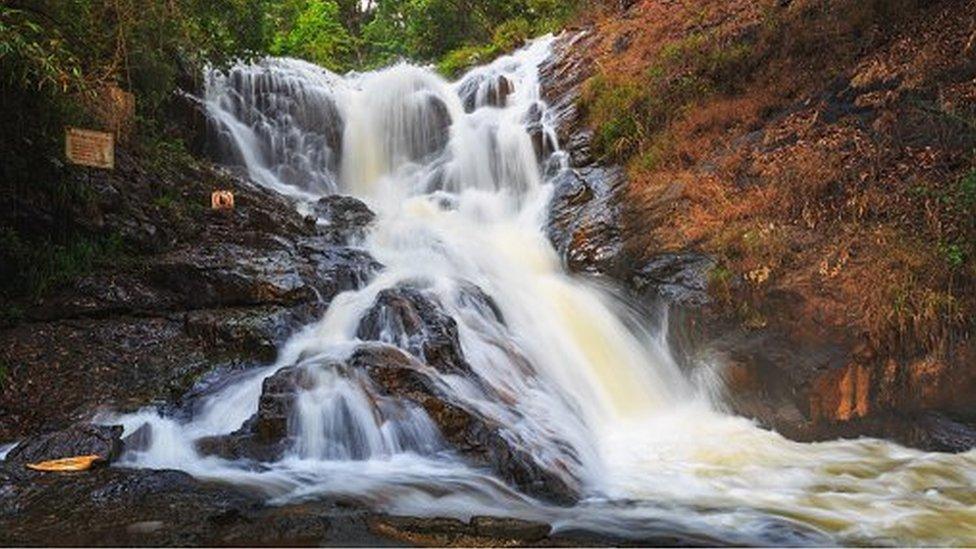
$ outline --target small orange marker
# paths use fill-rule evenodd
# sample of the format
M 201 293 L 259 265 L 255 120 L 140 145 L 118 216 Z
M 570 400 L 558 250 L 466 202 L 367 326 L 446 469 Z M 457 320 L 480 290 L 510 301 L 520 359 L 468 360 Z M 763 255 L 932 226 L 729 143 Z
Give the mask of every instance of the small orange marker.
M 232 191 L 226 190 L 217 190 L 212 193 L 211 200 L 211 205 L 213 210 L 230 210 L 234 209 L 234 196 Z
M 27 468 L 37 471 L 48 472 L 63 472 L 84 471 L 89 469 L 98 461 L 104 460 L 100 455 L 86 455 L 81 456 L 52 460 L 31 464 L 26 464 Z

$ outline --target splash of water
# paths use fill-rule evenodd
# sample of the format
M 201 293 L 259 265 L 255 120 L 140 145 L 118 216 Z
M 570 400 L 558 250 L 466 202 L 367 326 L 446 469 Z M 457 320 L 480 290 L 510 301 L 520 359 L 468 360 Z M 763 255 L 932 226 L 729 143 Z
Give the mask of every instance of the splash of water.
M 550 37 L 449 84 L 426 69 L 405 65 L 343 78 L 297 60 L 278 59 L 209 75 L 206 99 L 216 136 L 228 161 L 243 164 L 255 180 L 301 201 L 337 191 L 357 195 L 378 212 L 378 220 L 363 245 L 386 268 L 365 288 L 337 296 L 322 319 L 291 337 L 275 364 L 243 373 L 203 400 L 190 421 L 163 416 L 155 409 L 116 418 L 129 432 L 148 422 L 153 428 L 148 447 L 125 457 L 136 466 L 180 468 L 198 476 L 259 488 L 275 503 L 324 494 L 352 496 L 391 513 L 466 517 L 487 514 L 545 520 L 561 528 L 587 528 L 627 537 L 672 530 L 735 543 L 971 543 L 976 541 L 976 454 L 926 454 L 874 439 L 802 445 L 718 411 L 707 396 L 715 390 L 696 386 L 680 372 L 662 335 L 632 328 L 641 323 L 604 290 L 565 274 L 543 231 L 550 188 L 543 176 L 565 164 L 539 93 L 538 66 L 549 55 Z M 376 398 L 369 380 L 340 366 L 357 343 L 357 326 L 384 289 L 416 282 L 455 322 L 472 375 L 435 374 L 442 389 L 454 400 L 503 426 L 506 439 L 528 449 L 538 462 L 579 485 L 585 500 L 571 508 L 549 506 L 524 495 L 450 452 L 432 420 L 419 408 L 393 398 Z M 236 430 L 257 411 L 263 379 L 296 364 L 306 377 L 296 405 L 295 444 L 281 459 L 258 467 L 198 454 L 195 440 Z M 468 299 L 472 285 L 492 298 L 493 308 Z

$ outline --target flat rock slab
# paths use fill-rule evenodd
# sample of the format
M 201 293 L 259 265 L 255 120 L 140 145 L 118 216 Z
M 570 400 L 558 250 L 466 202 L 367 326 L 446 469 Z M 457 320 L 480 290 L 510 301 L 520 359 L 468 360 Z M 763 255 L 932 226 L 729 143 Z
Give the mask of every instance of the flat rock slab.
M 358 544 L 389 545 L 390 541 L 373 533 L 368 526 L 369 512 L 357 506 L 338 502 L 321 502 L 279 507 L 265 507 L 260 497 L 223 485 L 203 482 L 178 471 L 129 469 L 110 467 L 82 473 L 41 475 L 26 479 L 8 466 L 0 466 L 0 546 L 47 545 L 72 546 L 293 546 L 346 545 Z
M 115 425 L 111 426 L 86 424 L 78 424 L 62 430 L 31 437 L 18 444 L 5 458 L 4 464 L 14 467 L 45 461 L 79 456 L 98 455 L 104 463 L 112 462 L 121 454 L 122 448 L 121 436 L 123 431 L 122 426 Z

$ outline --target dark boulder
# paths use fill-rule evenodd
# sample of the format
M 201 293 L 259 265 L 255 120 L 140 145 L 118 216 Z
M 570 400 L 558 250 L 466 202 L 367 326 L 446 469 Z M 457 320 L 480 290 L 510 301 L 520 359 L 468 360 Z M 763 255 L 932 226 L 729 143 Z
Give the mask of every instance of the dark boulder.
M 309 282 L 317 291 L 318 298 L 322 303 L 327 304 L 337 295 L 342 292 L 360 289 L 366 285 L 376 272 L 382 269 L 382 265 L 373 259 L 369 253 L 361 249 L 346 247 L 318 247 L 311 245 L 305 250 L 312 264 L 312 271 Z
M 89 455 L 97 455 L 106 463 L 112 462 L 120 455 L 123 446 L 121 439 L 123 427 L 118 425 L 108 426 L 88 424 L 77 424 L 66 429 L 31 437 L 21 442 L 5 457 L 4 464 L 19 466 L 49 460 Z
M 271 442 L 283 439 L 289 435 L 289 427 L 292 420 L 296 395 L 301 391 L 313 388 L 313 382 L 309 376 L 307 371 L 299 367 L 289 367 L 282 369 L 264 380 L 254 429 L 260 440 L 267 442 Z
M 443 312 L 439 304 L 421 290 L 405 285 L 384 290 L 379 293 L 374 304 L 361 321 L 356 336 L 365 341 L 378 341 L 391 344 L 405 350 L 433 368 L 445 373 L 470 373 L 470 366 L 464 358 L 461 349 L 456 321 Z
M 350 367 L 364 372 L 385 394 L 410 401 L 423 408 L 449 444 L 474 465 L 490 469 L 501 478 L 531 496 L 561 504 L 574 504 L 579 498 L 579 484 L 568 471 L 555 472 L 540 465 L 524 443 L 511 439 L 514 435 L 503 433 L 504 427 L 487 418 L 452 401 L 423 370 L 423 366 L 398 349 L 384 345 L 366 345 L 358 349 L 349 360 Z
M 464 283 L 459 286 L 456 299 L 457 305 L 462 309 L 467 308 L 475 311 L 484 318 L 491 319 L 501 324 L 505 324 L 505 319 L 496 301 L 477 285 L 470 283 Z
M 488 105 L 499 107 L 503 107 L 507 104 L 507 99 L 514 91 L 514 84 L 505 75 L 500 75 L 496 78 L 492 79 L 488 88 L 487 96 L 486 100 Z
M 148 450 L 151 445 L 153 437 L 153 429 L 151 424 L 146 422 L 122 439 L 122 442 L 125 452 L 142 452 Z
M 298 394 L 313 387 L 314 382 L 305 368 L 296 366 L 283 368 L 263 381 L 257 413 L 253 416 L 238 430 L 230 434 L 206 437 L 197 441 L 196 446 L 198 451 L 205 455 L 215 455 L 228 459 L 250 459 L 267 462 L 278 460 L 292 444 L 291 435 L 295 412 L 294 407 Z
M 267 441 L 261 438 L 255 431 L 256 416 L 246 423 L 241 429 L 229 434 L 204 437 L 195 442 L 195 448 L 203 456 L 215 456 L 229 460 L 249 460 L 268 463 L 280 460 L 290 446 L 290 440 L 286 438 L 275 441 Z
M 409 138 L 405 144 L 407 150 L 397 152 L 404 153 L 412 162 L 420 162 L 433 157 L 442 152 L 448 143 L 450 136 L 450 127 L 453 122 L 449 109 L 442 99 L 431 93 L 427 92 L 417 98 L 421 105 L 416 111 L 407 111 L 414 118 L 409 121 L 406 127 L 410 133 Z
M 353 239 L 361 239 L 365 234 L 368 227 L 375 219 L 375 214 L 363 202 L 350 196 L 338 195 L 332 195 L 319 199 L 313 206 L 313 212 L 327 233 L 333 238 L 336 243 L 347 243 Z

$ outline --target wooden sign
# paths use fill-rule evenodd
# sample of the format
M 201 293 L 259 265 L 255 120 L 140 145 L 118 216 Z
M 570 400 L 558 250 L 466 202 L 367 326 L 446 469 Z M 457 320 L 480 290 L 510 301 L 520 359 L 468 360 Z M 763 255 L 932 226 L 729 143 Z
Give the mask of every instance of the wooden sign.
M 211 200 L 211 205 L 213 210 L 230 210 L 234 209 L 234 196 L 231 191 L 223 190 L 217 190 L 212 193 Z
M 105 169 L 114 169 L 115 161 L 114 155 L 115 143 L 114 135 L 110 133 L 68 127 L 66 131 L 65 142 L 65 154 L 68 161 L 73 164 Z

